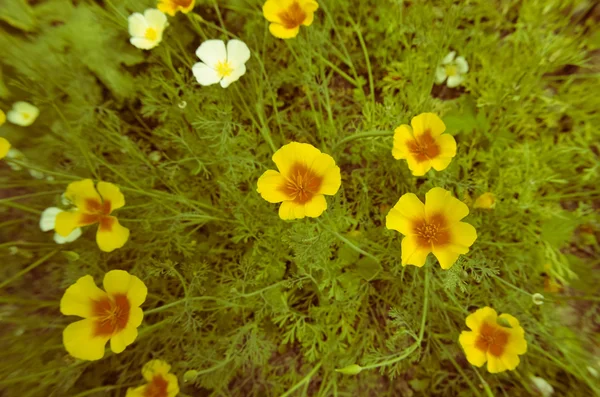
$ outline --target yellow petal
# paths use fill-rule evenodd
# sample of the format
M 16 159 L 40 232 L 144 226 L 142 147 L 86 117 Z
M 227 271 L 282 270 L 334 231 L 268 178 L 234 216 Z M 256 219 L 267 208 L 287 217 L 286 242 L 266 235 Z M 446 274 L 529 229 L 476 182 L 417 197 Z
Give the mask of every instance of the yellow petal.
M 505 320 L 510 324 L 512 328 L 505 330 L 509 331 L 509 339 L 507 344 L 504 351 L 508 354 L 519 355 L 527 353 L 527 343 L 524 336 L 525 333 L 519 322 L 516 318 L 509 314 L 504 313 L 498 317 Z
M 498 373 L 503 372 L 509 369 L 504 359 L 503 361 L 505 355 L 498 357 L 491 354 L 487 354 L 488 363 L 487 366 L 488 372 L 493 373 Z M 514 359 L 509 359 L 507 364 L 514 364 Z M 516 359 L 516 363 L 518 366 L 519 360 L 518 356 L 514 356 Z
M 159 4 L 157 6 L 158 10 L 167 14 L 172 17 L 175 16 L 176 12 L 176 7 L 172 0 L 161 0 Z
M 422 176 L 426 174 L 432 167 L 431 160 L 417 161 L 413 155 L 409 153 L 407 160 L 408 166 L 414 176 Z
M 270 23 L 269 29 L 272 35 L 278 38 L 285 39 L 293 38 L 297 36 L 299 32 L 299 26 L 291 29 L 286 29 L 283 25 L 276 23 Z
M 137 327 L 132 326 L 128 324 L 127 327 L 115 334 L 110 338 L 110 343 L 111 349 L 114 353 L 118 354 L 124 351 L 126 347 L 134 342 L 138 335 Z
M 287 183 L 287 179 L 282 176 L 279 172 L 272 170 L 268 170 L 258 179 L 257 186 L 257 192 L 260 193 L 262 198 L 271 203 L 276 203 L 292 199 L 285 192 L 283 188 Z
M 322 181 L 319 190 L 316 194 L 335 195 L 341 186 L 341 174 L 340 169 L 336 164 L 334 159 L 329 155 L 321 152 L 309 165 L 310 169 L 322 178 Z
M 452 193 L 442 188 L 437 187 L 430 190 L 426 193 L 425 212 L 428 219 L 435 215 L 443 214 L 449 223 L 457 222 L 469 214 L 469 210 L 467 206 L 459 200 L 453 197 Z
M 263 6 L 263 14 L 266 19 L 270 22 L 279 23 L 283 23 L 279 15 L 281 12 L 285 10 L 285 6 L 284 6 L 283 2 L 276 0 L 267 0 Z
M 142 369 L 142 374 L 145 380 L 149 382 L 152 380 L 155 375 L 161 375 L 165 376 L 170 372 L 171 366 L 167 362 L 160 360 L 151 360 L 144 365 Z
M 123 207 L 125 205 L 125 201 L 124 196 L 116 185 L 110 183 L 104 182 L 98 182 L 97 186 L 97 190 L 101 196 L 104 203 L 110 202 L 110 209 L 109 213 L 116 209 Z
M 410 151 L 408 145 L 409 142 L 415 142 L 412 132 L 412 129 L 409 125 L 403 124 L 396 128 L 394 133 L 392 154 L 395 159 L 406 159 L 410 155 Z
M 468 252 L 469 248 L 475 241 L 477 237 L 476 229 L 471 225 L 467 223 L 463 222 L 458 222 L 451 225 L 450 230 L 451 238 L 451 243 L 456 246 L 454 249 L 457 252 L 464 254 Z
M 466 318 L 466 324 L 468 328 L 477 333 L 484 322 L 496 324 L 497 314 L 495 310 L 491 308 L 486 306 L 477 310 Z
M 97 243 L 101 251 L 107 252 L 111 252 L 116 249 L 123 247 L 129 238 L 130 230 L 120 225 L 116 217 L 109 216 L 103 218 L 100 223 L 96 237 Z
M 304 204 L 305 210 L 305 215 L 308 217 L 317 217 L 321 215 L 327 208 L 327 203 L 325 197 L 322 195 L 315 195 L 312 199 Z
M 68 211 L 64 211 L 57 214 L 55 221 L 55 230 L 60 236 L 65 237 L 69 236 L 76 228 L 92 224 L 96 222 L 97 218 L 93 216 L 88 216 L 84 213 L 80 211 L 76 211 L 72 212 Z
M 301 204 L 290 201 L 285 201 L 280 204 L 279 210 L 279 215 L 281 219 L 286 220 L 290 220 L 301 219 L 305 217 L 305 209 L 304 204 Z
M 142 385 L 134 389 L 132 388 L 128 388 L 127 392 L 125 397 L 145 397 L 146 385 Z
M 442 246 L 438 246 L 434 245 L 432 249 L 433 253 L 437 259 L 442 269 L 446 270 L 450 268 L 456 261 L 459 257 L 460 253 L 452 249 L 453 248 L 452 244 L 446 244 Z
M 402 253 L 402 265 L 413 265 L 418 267 L 422 267 L 425 263 L 428 255 L 431 251 L 428 247 L 422 247 L 418 242 L 417 237 L 409 235 L 403 238 L 401 245 Z
M 106 293 L 97 287 L 92 276 L 87 275 L 80 278 L 66 290 L 60 302 L 60 310 L 63 315 L 74 315 L 86 318 L 93 317 L 93 302 L 106 298 Z
M 96 203 L 100 203 L 101 199 L 98 193 L 95 188 L 92 179 L 86 179 L 81 181 L 73 182 L 68 185 L 65 195 L 65 198 L 74 204 L 78 209 L 82 210 L 86 210 L 91 202 Z
M 414 193 L 407 193 L 402 196 L 386 217 L 386 228 L 388 229 L 395 230 L 405 235 L 409 235 L 414 234 L 413 229 L 414 222 L 425 219 L 424 205 Z
M 0 126 L 2 126 L 6 121 L 6 113 L 5 115 L 4 111 L 0 110 Z
M 288 176 L 293 166 L 299 163 L 309 167 L 317 157 L 322 154 L 319 150 L 310 144 L 296 142 L 292 142 L 283 146 L 273 154 L 272 159 L 280 172 L 284 177 Z
M 313 13 L 319 8 L 318 2 L 314 0 L 299 0 L 299 4 L 301 8 L 306 14 Z
M 68 325 L 63 332 L 63 343 L 68 353 L 73 357 L 84 360 L 99 360 L 104 356 L 105 346 L 109 338 L 108 336 L 94 336 L 95 320 L 91 319 L 85 319 Z
M 143 282 L 137 277 L 123 270 L 111 270 L 104 275 L 103 286 L 106 292 L 111 296 L 118 295 L 126 295 L 132 308 L 135 307 L 139 307 L 145 300 L 147 296 L 147 288 Z
M 487 360 L 486 352 L 479 349 L 475 347 L 476 339 L 477 341 L 478 336 L 475 332 L 467 331 L 462 331 L 459 337 L 459 341 L 465 353 L 465 355 L 470 364 L 475 365 L 473 366 L 481 367 Z
M 448 157 L 452 158 L 456 155 L 457 147 L 456 140 L 452 135 L 448 134 L 443 134 L 434 139 L 435 140 L 440 150 L 439 157 Z
M 494 208 L 496 203 L 496 199 L 494 194 L 490 192 L 486 192 L 478 197 L 475 202 L 474 204 L 474 208 L 489 209 L 490 209 Z
M 180 390 L 178 385 L 178 381 L 177 377 L 173 374 L 167 374 L 165 377 L 168 383 L 167 394 L 168 392 L 168 397 L 174 397 L 178 394 Z
M 3 159 L 8 153 L 11 147 L 9 141 L 4 138 L 0 137 L 0 159 Z
M 447 168 L 453 159 L 449 157 L 436 157 L 430 160 L 430 162 L 432 167 L 437 171 L 441 171 Z
M 446 128 L 444 123 L 436 114 L 432 113 L 423 113 L 411 119 L 411 124 L 413 128 L 414 136 L 420 136 L 425 134 L 428 130 L 432 137 L 436 137 L 440 135 L 444 132 Z

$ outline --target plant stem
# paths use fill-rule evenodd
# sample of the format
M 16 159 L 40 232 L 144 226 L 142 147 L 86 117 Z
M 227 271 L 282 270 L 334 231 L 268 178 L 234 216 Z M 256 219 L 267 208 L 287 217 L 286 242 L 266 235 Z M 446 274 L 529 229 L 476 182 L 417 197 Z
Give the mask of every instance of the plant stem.
M 304 378 L 297 383 L 290 389 L 279 397 L 285 397 L 289 396 L 296 390 L 306 383 L 310 381 L 310 380 L 322 365 L 322 362 L 319 362 Z
M 47 254 L 16 274 L 12 277 L 6 280 L 0 284 L 0 289 L 1 289 L 8 285 L 30 271 L 34 269 L 59 252 L 59 250 L 54 250 Z

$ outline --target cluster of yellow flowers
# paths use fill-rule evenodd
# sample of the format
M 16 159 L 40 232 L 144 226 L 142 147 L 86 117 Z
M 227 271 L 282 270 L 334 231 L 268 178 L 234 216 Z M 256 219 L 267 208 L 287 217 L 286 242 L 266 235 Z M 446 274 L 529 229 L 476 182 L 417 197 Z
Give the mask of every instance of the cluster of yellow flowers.
M 84 318 L 67 326 L 63 333 L 63 343 L 69 355 L 84 360 L 102 359 L 108 340 L 113 353 L 119 353 L 135 341 L 144 316 L 141 306 L 146 299 L 147 287 L 139 278 L 122 270 L 111 270 L 104 276 L 103 289 L 98 288 L 90 275 L 84 276 L 67 289 L 60 303 L 60 310 L 65 315 L 74 315 Z M 436 187 L 426 192 L 424 203 L 413 193 L 404 194 L 386 216 L 386 227 L 402 234 L 401 250 L 402 264 L 423 267 L 430 252 L 436 257 L 442 269 L 450 269 L 461 255 L 467 254 L 477 238 L 475 227 L 461 220 L 469 214 L 468 206 L 443 188 Z M 341 188 L 341 172 L 333 157 L 306 143 L 292 142 L 278 149 L 271 158 L 278 169 L 266 171 L 257 181 L 257 192 L 269 203 L 279 203 L 279 217 L 284 220 L 319 217 L 328 207 L 326 196 L 334 196 Z M 129 229 L 123 227 L 112 213 L 125 205 L 125 198 L 118 187 L 110 183 L 86 179 L 69 184 L 63 197 L 64 203 L 73 207 L 67 211 L 52 206 L 45 211 L 39 224 L 44 231 L 55 230 L 55 241 L 61 244 L 73 241 L 80 236 L 82 227 L 98 224 L 96 240 L 101 251 L 110 252 L 124 246 L 130 235 Z M 485 307 L 466 317 L 466 325 L 472 330 L 461 333 L 459 340 L 470 363 L 480 367 L 487 361 L 489 373 L 515 369 L 520 355 L 526 353 L 527 345 L 519 321 L 508 314 L 498 315 L 492 308 Z M 457 145 L 453 136 L 445 133 L 445 124 L 435 113 L 423 113 L 413 118 L 410 125 L 402 124 L 394 132 L 392 157 L 405 161 L 414 176 L 423 176 L 432 169 L 441 171 L 447 168 L 457 153 Z M 241 40 L 208 40 L 200 45 L 196 53 L 202 62 L 196 63 L 191 70 L 201 85 L 220 84 L 224 88 L 244 75 L 250 54 L 248 47 Z M 136 47 L 148 50 L 158 45 L 168 24 L 164 12 L 173 17 L 177 12 L 189 13 L 195 5 L 195 0 L 160 0 L 157 8 L 129 16 L 130 41 Z M 269 30 L 275 37 L 287 39 L 297 36 L 301 25 L 310 26 L 319 4 L 313 0 L 267 0 L 263 7 L 264 16 L 270 23 Z M 128 391 L 127 397 L 144 396 L 174 397 L 179 391 L 177 378 L 169 372 L 171 366 L 159 360 L 151 360 L 141 371 L 148 384 Z M 443 68 L 437 71 L 437 80 L 443 82 L 446 78 L 453 87 L 461 82 L 456 76 L 469 70 L 465 59 L 451 54 L 444 59 Z M 30 125 L 40 113 L 34 106 L 22 102 L 16 104 L 8 118 L 15 124 Z M 496 201 L 490 192 L 476 199 L 475 208 L 492 208 Z M 4 138 L 0 138 L 0 158 L 5 157 L 11 145 Z M 0 125 L 7 117 L 0 111 Z

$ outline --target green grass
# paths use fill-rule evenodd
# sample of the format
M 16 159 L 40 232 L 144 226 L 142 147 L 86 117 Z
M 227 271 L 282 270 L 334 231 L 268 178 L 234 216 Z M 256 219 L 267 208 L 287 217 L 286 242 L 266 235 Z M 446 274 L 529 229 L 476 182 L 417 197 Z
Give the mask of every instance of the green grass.
M 588 368 L 600 371 L 598 359 L 599 174 L 600 36 L 594 2 L 546 0 L 401 1 L 322 0 L 313 25 L 286 42 L 270 36 L 258 0 L 199 0 L 193 14 L 172 17 L 161 45 L 145 53 L 128 44 L 127 15 L 156 5 L 149 1 L 44 1 L 4 0 L 0 14 L 0 108 L 6 112 L 17 99 L 32 102 L 42 110 L 39 119 L 27 129 L 6 123 L 0 131 L 24 157 L 0 163 L 0 388 L 8 396 L 124 396 L 128 386 L 142 384 L 141 368 L 151 357 L 167 360 L 179 377 L 182 396 L 388 396 L 408 395 L 514 396 L 535 394 L 529 375 L 544 377 L 561 397 L 599 395 L 598 380 Z M 69 357 L 61 343 L 62 329 L 74 319 L 61 315 L 57 305 L 66 288 L 87 273 L 99 283 L 110 269 L 124 269 L 141 278 L 150 289 L 138 340 L 119 355 L 108 353 L 102 361 L 82 362 Z M 477 228 L 478 240 L 449 271 L 442 270 L 432 256 L 424 268 L 400 266 L 400 234 L 385 229 L 385 215 L 403 193 L 412 192 L 421 197 L 436 185 L 465 200 L 491 190 L 498 198 L 495 210 L 472 210 L 466 220 Z M 272 152 L 289 141 L 307 142 L 332 155 L 342 170 L 342 187 L 321 218 L 287 222 L 278 219 L 276 207 L 256 194 L 256 179 L 273 165 Z M 60 204 L 60 196 L 70 182 L 87 177 L 119 184 L 128 204 L 118 212 L 121 223 L 132 230 L 128 244 L 110 254 L 99 252 L 91 226 L 77 242 L 59 247 L 38 225 L 40 211 Z M 524 327 L 529 348 L 515 371 L 495 375 L 469 365 L 457 340 L 469 312 L 485 305 L 516 316 Z M 417 178 L 391 156 L 393 129 L 421 112 L 438 112 L 458 142 L 458 154 L 446 170 Z M 246 75 L 227 89 L 198 86 L 191 72 L 197 46 L 206 39 L 234 38 L 241 38 L 253 50 Z M 462 87 L 454 90 L 434 85 L 435 67 L 451 49 L 466 57 L 471 68 Z M 549 276 L 563 284 L 562 293 L 544 292 L 544 280 Z M 353 376 L 334 371 L 353 364 L 368 368 Z M 534 292 L 547 297 L 540 307 L 532 302 Z M 196 378 L 183 383 L 184 372 L 198 370 Z M 45 179 L 32 178 L 29 170 L 43 172 Z

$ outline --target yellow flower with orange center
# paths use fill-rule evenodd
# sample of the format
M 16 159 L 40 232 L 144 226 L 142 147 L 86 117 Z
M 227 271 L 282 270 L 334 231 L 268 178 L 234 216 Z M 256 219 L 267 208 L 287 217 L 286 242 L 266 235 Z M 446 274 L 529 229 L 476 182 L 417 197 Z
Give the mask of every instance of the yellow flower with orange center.
M 117 218 L 110 215 L 114 210 L 125 206 L 125 199 L 119 188 L 111 183 L 99 182 L 95 188 L 91 179 L 74 182 L 69 185 L 64 196 L 67 200 L 75 205 L 75 210 L 61 212 L 56 216 L 55 227 L 56 233 L 63 237 L 69 236 L 76 228 L 98 223 L 99 225 L 96 237 L 97 244 L 102 251 L 109 252 L 122 247 L 128 239 L 130 233 L 128 229 L 120 225 Z
M 159 0 L 157 7 L 159 10 L 171 16 L 175 16 L 176 13 L 180 11 L 185 14 L 189 13 L 194 8 L 195 4 L 195 0 Z
M 310 26 L 314 19 L 314 13 L 319 6 L 316 0 L 267 0 L 263 6 L 263 15 L 271 23 L 269 27 L 270 32 L 277 38 L 288 39 L 298 36 L 300 25 Z
M 323 153 L 310 144 L 292 142 L 280 148 L 272 157 L 279 171 L 268 170 L 258 180 L 258 191 L 265 200 L 272 203 L 281 203 L 279 210 L 280 219 L 289 220 L 298 219 L 306 217 L 318 217 L 327 209 L 327 203 L 324 195 L 335 195 L 341 186 L 341 176 L 340 169 L 330 155 Z
M 176 376 L 169 373 L 171 366 L 163 360 L 152 360 L 145 364 L 141 371 L 144 378 L 148 383 L 135 389 L 129 388 L 125 397 L 175 397 L 179 392 L 178 380 Z
M 496 373 L 515 369 L 520 363 L 519 355 L 525 354 L 527 350 L 527 343 L 524 337 L 524 331 L 519 322 L 516 318 L 508 314 L 497 315 L 496 311 L 489 307 L 484 307 L 469 315 L 466 319 L 466 325 L 472 331 L 463 331 L 458 339 L 465 352 L 467 360 L 473 365 L 480 367 L 487 363 L 487 368 L 490 373 Z
M 88 275 L 80 278 L 65 291 L 60 303 L 61 314 L 78 316 L 84 318 L 67 326 L 63 332 L 63 343 L 68 353 L 76 358 L 84 360 L 100 360 L 104 355 L 106 343 L 110 340 L 111 350 L 115 353 L 120 353 L 137 338 L 137 328 L 143 320 L 143 312 L 140 306 L 145 301 L 147 294 L 147 287 L 140 279 L 122 270 L 114 270 L 106 273 L 103 282 L 104 291 L 96 286 L 92 276 Z
M 435 170 L 440 171 L 448 167 L 452 159 L 456 154 L 456 142 L 453 136 L 448 134 L 444 134 L 446 127 L 442 120 L 435 113 L 423 113 L 411 119 L 411 126 L 404 124 L 395 129 L 392 154 L 395 159 L 406 159 L 409 167 L 414 176 L 423 176 L 433 167 Z
M 441 188 L 433 188 L 426 195 L 425 205 L 412 193 L 404 194 L 388 214 L 386 218 L 386 227 L 399 232 L 405 235 L 401 243 L 402 251 L 402 264 L 422 267 L 425 263 L 429 253 L 433 253 L 443 269 L 449 269 L 456 261 L 461 254 L 466 254 L 477 237 L 476 230 L 472 225 L 459 221 L 469 214 L 468 207 L 446 190 Z

